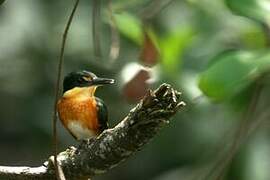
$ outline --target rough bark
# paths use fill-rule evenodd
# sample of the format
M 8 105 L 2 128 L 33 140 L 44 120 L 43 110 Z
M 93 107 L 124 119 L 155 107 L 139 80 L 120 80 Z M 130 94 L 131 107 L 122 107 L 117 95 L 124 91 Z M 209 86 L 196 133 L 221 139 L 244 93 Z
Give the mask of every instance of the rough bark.
M 139 150 L 156 135 L 161 128 L 168 123 L 169 118 L 173 116 L 184 104 L 184 102 L 180 100 L 180 93 L 175 90 L 168 84 L 164 84 L 154 91 L 150 91 L 136 107 L 132 109 L 125 119 L 121 121 L 118 125 L 111 129 L 106 130 L 96 138 L 81 142 L 77 148 L 71 147 L 58 155 L 59 164 L 62 168 L 67 179 L 86 179 L 95 175 L 104 173 L 116 166 L 121 162 L 125 160 Z M 10 167 L 0 166 L 0 179 L 17 179 L 24 180 L 35 179 L 39 180 L 46 179 L 55 179 L 53 161 L 49 160 L 39 167 Z

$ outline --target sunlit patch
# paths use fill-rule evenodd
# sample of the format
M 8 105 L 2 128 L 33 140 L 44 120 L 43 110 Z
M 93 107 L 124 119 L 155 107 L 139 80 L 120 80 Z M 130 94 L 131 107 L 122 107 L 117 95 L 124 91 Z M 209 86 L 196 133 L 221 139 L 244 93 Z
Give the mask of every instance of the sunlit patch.
M 123 69 L 121 73 L 121 77 L 124 83 L 129 82 L 140 70 L 145 69 L 145 68 L 137 63 L 128 63 Z
M 269 11 L 270 11 L 270 4 L 269 0 L 258 0 L 257 3 L 266 10 Z
M 158 80 L 160 67 L 158 66 L 156 66 L 152 68 L 148 68 L 141 65 L 137 63 L 130 63 L 126 65 L 121 72 L 121 77 L 122 81 L 124 84 L 128 82 L 134 78 L 141 70 L 149 72 L 150 76 L 150 77 L 147 81 L 147 83 L 153 83 L 157 81 Z

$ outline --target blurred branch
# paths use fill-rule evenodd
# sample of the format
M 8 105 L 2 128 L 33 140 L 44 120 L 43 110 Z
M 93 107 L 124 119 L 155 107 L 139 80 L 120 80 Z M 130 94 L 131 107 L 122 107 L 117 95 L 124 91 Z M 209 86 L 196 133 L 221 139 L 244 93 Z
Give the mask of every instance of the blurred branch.
M 93 5 L 92 26 L 93 40 L 94 50 L 94 54 L 96 59 L 100 59 L 102 56 L 100 39 L 101 29 L 101 0 L 93 0 Z
M 262 78 L 262 77 L 257 80 L 257 81 L 255 85 L 255 88 L 247 109 L 243 116 L 242 120 L 241 120 L 240 124 L 236 130 L 231 144 L 229 146 L 228 152 L 227 152 L 220 157 L 214 164 L 214 165 L 203 179 L 204 180 L 209 180 L 213 175 L 213 179 L 218 180 L 222 180 L 226 171 L 228 166 L 229 166 L 240 147 L 242 145 L 249 134 L 251 129 L 255 130 L 254 129 L 252 125 L 252 120 L 254 119 L 254 115 L 256 111 L 257 104 L 258 104 L 263 87 L 263 83 L 261 82 Z M 256 118 L 255 121 L 260 121 L 260 118 Z
M 250 127 L 250 122 L 254 117 L 254 113 L 255 115 L 257 105 L 259 101 L 259 100 L 263 87 L 262 83 L 258 80 L 258 81 L 255 86 L 255 89 L 250 102 L 247 110 L 244 114 L 243 119 L 240 124 L 240 125 L 235 134 L 235 135 L 232 146 L 230 147 L 228 155 L 224 160 L 219 166 L 220 171 L 215 179 L 218 180 L 224 179 L 223 178 L 228 166 L 231 162 L 233 158 L 238 151 L 238 150 L 243 143 L 244 140 L 251 126 Z
M 258 125 L 261 121 L 261 120 L 262 119 L 258 118 L 254 119 L 254 115 L 255 114 L 257 105 L 263 88 L 263 84 L 264 76 L 265 76 L 270 72 L 267 72 L 260 77 L 259 77 L 256 83 L 255 84 L 255 89 L 250 102 L 242 120 L 236 132 L 231 146 L 227 155 L 223 157 L 222 157 L 219 162 L 219 159 L 212 169 L 208 174 L 205 179 L 209 179 L 209 177 L 212 173 L 216 174 L 215 180 L 221 180 L 224 178 L 224 174 L 226 173 L 227 168 L 230 164 L 232 162 L 233 158 L 238 151 L 240 147 L 251 132 L 255 130 Z M 264 32 L 266 41 L 266 46 L 270 48 L 270 28 L 268 24 L 266 23 L 261 23 L 262 28 Z M 255 122 L 251 122 L 253 118 Z
M 169 85 L 164 84 L 154 91 L 150 91 L 144 98 L 118 125 L 111 129 L 106 130 L 96 138 L 81 142 L 78 148 L 72 147 L 61 153 L 57 157 L 59 164 L 62 168 L 67 179 L 79 179 L 92 177 L 95 175 L 105 173 L 138 151 L 156 135 L 162 127 L 166 125 L 171 117 L 184 105 L 184 102 L 180 100 L 180 93 L 175 90 Z M 27 180 L 31 179 L 40 180 L 54 179 L 55 175 L 54 166 L 50 160 L 42 166 L 33 168 L 29 167 L 0 167 L 0 179 L 14 179 Z
M 108 3 L 108 10 L 110 19 L 111 35 L 111 41 L 110 54 L 109 56 L 112 61 L 116 60 L 118 58 L 120 49 L 120 40 L 119 33 L 116 26 L 116 21 L 113 15 L 112 0 L 109 0 Z
M 143 21 L 148 21 L 150 20 L 155 16 L 161 11 L 165 8 L 171 3 L 175 0 L 154 0 L 140 12 L 139 15 Z

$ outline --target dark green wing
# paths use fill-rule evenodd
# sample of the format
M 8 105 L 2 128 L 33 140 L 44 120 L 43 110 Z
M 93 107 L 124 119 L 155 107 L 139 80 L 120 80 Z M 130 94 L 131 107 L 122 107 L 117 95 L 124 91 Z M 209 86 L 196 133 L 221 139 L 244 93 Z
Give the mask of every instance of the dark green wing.
M 107 108 L 103 100 L 100 99 L 96 97 L 95 98 L 97 105 L 98 119 L 100 126 L 100 128 L 101 132 L 106 129 L 108 129 L 108 113 Z

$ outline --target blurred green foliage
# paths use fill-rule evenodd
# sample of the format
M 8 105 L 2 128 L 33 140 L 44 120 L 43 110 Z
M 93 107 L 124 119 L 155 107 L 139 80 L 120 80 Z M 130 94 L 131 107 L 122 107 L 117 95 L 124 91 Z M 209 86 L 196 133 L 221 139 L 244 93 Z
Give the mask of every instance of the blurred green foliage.
M 270 17 L 269 12 L 270 2 L 267 0 L 240 0 L 236 1 L 232 0 L 226 0 L 226 3 L 229 8 L 235 13 L 258 21 L 259 22 L 268 22 L 270 21 Z
M 120 14 L 116 14 L 115 17 L 117 27 L 120 32 L 128 38 L 134 42 L 139 45 L 141 45 L 143 40 L 143 29 L 142 24 L 139 19 L 138 19 L 130 14 L 126 13 L 122 13 Z
M 151 4 L 153 0 L 115 0 L 112 5 L 117 28 L 120 34 L 120 57 L 112 63 L 108 57 L 111 41 L 110 20 L 107 5 L 104 0 L 102 11 L 102 22 L 101 41 L 103 57 L 100 61 L 94 58 L 91 28 L 91 1 L 81 1 L 70 30 L 67 42 L 64 67 L 64 74 L 79 69 L 91 70 L 99 76 L 115 78 L 117 83 L 113 86 L 98 89 L 97 96 L 104 99 L 109 109 L 110 126 L 117 124 L 129 111 L 134 105 L 128 103 L 123 95 L 123 86 L 134 76 L 135 68 L 128 69 L 133 64 L 139 64 L 139 55 L 144 41 L 144 32 L 147 32 L 160 54 L 157 65 L 151 68 L 151 89 L 164 82 L 168 82 L 181 91 L 187 106 L 185 110 L 176 114 L 172 122 L 148 145 L 141 151 L 124 163 L 107 173 L 93 179 L 130 180 L 136 179 L 150 180 L 200 180 L 208 174 L 221 155 L 226 155 L 228 148 L 235 138 L 234 133 L 244 116 L 258 80 L 263 87 L 256 111 L 252 113 L 251 125 L 245 127 L 250 136 L 244 138 L 243 144 L 227 169 L 225 179 L 230 180 L 270 180 L 269 164 L 270 160 L 269 101 L 269 77 L 268 73 L 270 62 L 269 46 L 270 42 L 269 19 L 269 0 L 176 0 L 171 2 L 152 18 L 146 21 L 141 18 L 141 11 Z M 0 153 L 1 165 L 40 165 L 51 153 L 51 118 L 58 56 L 63 29 L 74 1 L 70 0 L 47 1 L 35 0 L 10 0 L 0 2 L 0 100 Z M 59 123 L 60 150 L 76 143 Z M 214 169 L 214 174 L 219 172 Z
M 161 58 L 160 58 L 163 68 L 167 74 L 171 75 L 171 77 L 175 76 L 175 74 L 180 72 L 181 71 L 182 57 L 188 45 L 192 43 L 192 38 L 194 35 L 193 29 L 190 27 L 185 26 L 187 27 L 181 28 L 183 27 L 176 27 L 177 31 L 169 33 L 165 35 L 165 37 L 160 40 L 160 44 Z
M 255 51 L 233 51 L 222 53 L 218 57 L 214 58 L 212 63 L 205 72 L 201 74 L 200 78 L 199 85 L 203 92 L 213 100 L 218 101 L 226 101 L 245 89 L 259 77 L 268 71 L 270 67 L 270 53 L 266 51 L 253 52 Z

